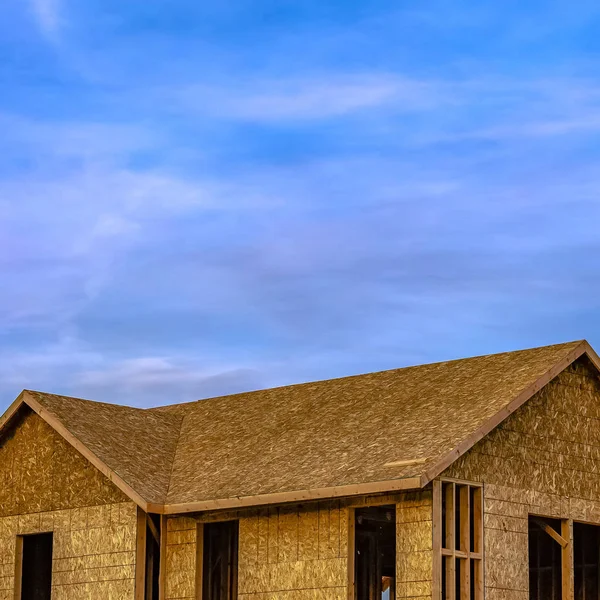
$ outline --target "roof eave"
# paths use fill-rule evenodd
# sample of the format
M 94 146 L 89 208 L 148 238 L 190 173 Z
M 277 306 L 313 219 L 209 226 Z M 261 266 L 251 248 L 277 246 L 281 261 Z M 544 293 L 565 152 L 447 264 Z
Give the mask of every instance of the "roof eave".
M 378 482 L 318 488 L 295 491 L 246 496 L 177 504 L 165 504 L 160 512 L 164 514 L 178 514 L 215 510 L 234 509 L 279 504 L 304 502 L 331 498 L 348 497 L 360 495 L 390 493 L 397 491 L 415 490 L 421 488 L 421 477 L 407 477 L 405 478 Z M 152 508 L 160 508 L 154 504 Z
M 144 511 L 168 515 L 207 511 L 244 508 L 277 504 L 294 503 L 323 499 L 387 493 L 419 489 L 426 486 L 540 390 L 562 371 L 585 354 L 600 372 L 600 358 L 587 342 L 583 340 L 532 384 L 526 388 L 506 406 L 487 421 L 477 430 L 419 475 L 394 480 L 284 492 L 174 504 L 151 503 L 146 500 L 77 438 L 50 412 L 46 409 L 26 390 L 21 393 L 0 418 L 0 432 L 4 429 L 22 405 L 26 404 L 101 472 L 118 488 Z

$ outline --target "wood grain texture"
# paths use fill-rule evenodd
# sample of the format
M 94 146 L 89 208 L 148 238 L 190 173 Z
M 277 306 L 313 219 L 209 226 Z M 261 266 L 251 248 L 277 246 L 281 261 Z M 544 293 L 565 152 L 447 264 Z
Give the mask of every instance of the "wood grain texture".
M 52 588 L 52 597 L 64 600 L 81 600 L 93 598 L 113 598 L 121 600 L 133 600 L 136 506 L 112 483 L 83 457 L 40 417 L 23 405 L 13 416 L 0 444 L 0 599 L 19 597 L 19 536 L 45 532 L 54 532 Z
M 308 507 L 275 507 L 250 513 L 240 519 L 238 590 L 240 599 L 276 597 L 309 597 L 313 595 L 346 599 L 348 584 L 348 508 L 343 507 L 339 500 L 320 502 Z
M 182 506 L 186 503 L 251 496 L 260 504 L 260 495 L 306 490 L 308 500 L 310 491 L 338 486 L 395 481 L 422 475 L 531 385 L 582 345 L 578 342 L 568 344 L 401 369 L 235 395 L 157 409 L 152 411 L 183 416 L 181 433 L 175 456 L 167 504 Z M 388 467 L 389 462 L 400 462 L 400 466 Z
M 4 516 L 70 509 L 105 503 L 116 503 L 128 500 L 126 496 L 75 450 L 41 418 L 24 406 L 15 417 L 0 443 L 0 516 Z
M 135 600 L 145 600 L 146 592 L 145 588 L 146 578 L 146 556 L 147 534 L 147 514 L 141 508 L 137 507 L 136 524 L 136 550 L 135 573 Z
M 434 585 L 433 548 L 433 506 L 432 489 L 404 494 L 396 503 L 396 578 L 396 599 L 401 600 L 412 598 L 432 598 Z
M 27 515 L 0 517 L 0 573 L 10 573 L 12 576 L 0 576 L 0 598 L 19 598 L 19 536 L 52 531 L 54 535 L 52 573 L 52 598 L 63 600 L 98 600 L 108 598 L 123 600 L 134 600 L 135 549 L 136 525 L 136 506 L 130 502 L 102 505 L 67 510 L 47 511 Z
M 443 475 L 484 483 L 485 567 L 486 598 L 501 598 L 505 600 L 519 600 L 528 596 L 528 515 L 546 516 L 563 520 L 562 537 L 566 539 L 572 535 L 570 530 L 573 519 L 600 525 L 600 384 L 597 369 L 587 357 L 582 357 L 565 370 L 449 468 Z M 566 597 L 570 597 L 572 586 L 572 569 L 569 579 L 564 581 Z M 570 544 L 562 559 L 570 564 Z
M 71 434 L 143 498 L 148 503 L 161 504 L 165 501 L 175 449 L 177 444 L 181 419 L 176 415 L 161 414 L 139 409 L 31 391 L 26 392 Z
M 196 600 L 197 588 L 197 575 L 198 579 L 198 585 L 201 586 L 200 571 L 197 567 L 201 566 L 201 556 L 202 546 L 201 542 L 202 530 L 198 531 L 197 522 L 191 518 L 179 517 L 168 517 L 166 523 L 166 554 L 163 558 L 165 586 L 165 600 Z
M 303 501 L 314 499 L 380 493 L 423 487 L 437 472 L 466 452 L 489 427 L 500 422 L 539 385 L 583 352 L 596 356 L 584 341 L 297 385 L 146 410 L 27 391 L 22 396 L 59 429 L 64 427 L 65 437 L 107 475 L 146 511 L 167 514 Z M 0 422 L 0 428 L 13 420 L 19 404 L 12 405 Z

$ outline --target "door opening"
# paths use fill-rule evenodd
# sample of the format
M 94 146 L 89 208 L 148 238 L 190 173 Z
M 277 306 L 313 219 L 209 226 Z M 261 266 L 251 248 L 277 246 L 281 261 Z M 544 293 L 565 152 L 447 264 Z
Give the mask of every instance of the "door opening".
M 53 533 L 42 533 L 42 534 L 26 535 L 19 537 L 18 544 L 21 548 L 21 600 L 51 600 L 52 564 Z
M 364 508 L 355 510 L 355 592 L 356 600 L 395 600 L 396 546 L 396 513 L 394 505 Z

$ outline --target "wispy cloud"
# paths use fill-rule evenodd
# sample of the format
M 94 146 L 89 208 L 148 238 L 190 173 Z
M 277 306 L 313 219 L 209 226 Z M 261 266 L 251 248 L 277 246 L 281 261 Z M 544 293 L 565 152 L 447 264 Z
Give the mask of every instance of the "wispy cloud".
M 61 29 L 64 23 L 63 7 L 60 0 L 29 0 L 33 16 L 42 35 L 50 41 L 54 42 L 58 41 Z
M 369 10 L 340 4 L 337 19 L 318 2 L 285 12 L 233 3 L 225 9 L 186 0 L 163 3 L 69 3 L 65 0 L 14 0 L 0 25 L 0 53 L 10 58 L 3 67 L 0 111 L 0 403 L 8 402 L 25 386 L 142 405 L 202 396 L 573 338 L 600 336 L 596 322 L 599 176 L 597 167 L 600 96 L 593 65 L 556 54 L 589 38 L 560 25 L 560 39 L 552 38 L 552 19 L 544 15 L 544 35 L 510 35 L 517 16 L 486 5 L 477 10 L 440 0 L 424 16 L 376 3 Z M 540 15 L 529 11 L 520 29 L 524 34 Z M 32 36 L 27 25 L 32 14 L 39 30 Z
M 255 79 L 244 82 L 237 81 L 228 87 L 218 83 L 214 86 L 194 85 L 185 87 L 174 94 L 184 107 L 192 112 L 203 111 L 221 118 L 268 122 L 303 120 L 320 120 L 353 114 L 386 106 L 394 106 L 403 111 L 423 110 L 439 104 L 443 97 L 439 85 L 435 82 L 413 80 L 392 74 L 361 73 L 342 75 L 334 73 L 302 78 Z

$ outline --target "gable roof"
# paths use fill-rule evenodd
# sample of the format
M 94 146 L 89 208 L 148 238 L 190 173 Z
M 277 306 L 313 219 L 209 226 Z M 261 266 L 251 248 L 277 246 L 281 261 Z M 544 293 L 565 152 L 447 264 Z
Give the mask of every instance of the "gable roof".
M 0 432 L 23 402 L 31 407 L 146 511 L 173 513 L 255 505 L 418 488 L 424 486 L 577 358 L 586 355 L 598 368 L 600 361 L 586 341 L 581 341 L 514 352 L 484 356 L 270 389 L 151 409 L 139 409 L 28 391 L 23 392 L 0 420 Z

